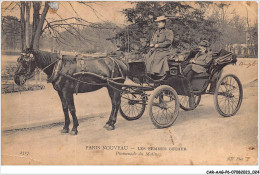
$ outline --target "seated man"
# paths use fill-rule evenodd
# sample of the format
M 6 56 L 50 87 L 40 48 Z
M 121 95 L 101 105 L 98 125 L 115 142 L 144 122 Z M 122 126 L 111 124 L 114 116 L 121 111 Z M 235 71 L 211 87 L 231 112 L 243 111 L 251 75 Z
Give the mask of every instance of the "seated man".
M 199 51 L 195 56 L 195 57 L 190 60 L 188 65 L 184 68 L 183 73 L 184 75 L 190 83 L 191 83 L 193 76 L 198 73 L 203 73 L 207 71 L 207 67 L 212 60 L 212 53 L 209 48 L 209 42 L 206 40 L 204 40 L 200 42 L 199 47 Z M 192 109 L 195 107 L 195 101 L 193 93 L 192 94 L 190 97 L 189 104 Z
M 159 78 L 164 76 L 169 70 L 168 62 L 168 58 L 170 55 L 170 51 L 169 51 L 173 41 L 173 32 L 170 30 L 165 28 L 167 18 L 164 16 L 159 16 L 155 21 L 158 25 L 158 29 L 154 34 L 152 38 L 152 42 L 150 44 L 151 49 L 147 55 L 145 56 L 145 60 L 147 73 L 155 77 Z

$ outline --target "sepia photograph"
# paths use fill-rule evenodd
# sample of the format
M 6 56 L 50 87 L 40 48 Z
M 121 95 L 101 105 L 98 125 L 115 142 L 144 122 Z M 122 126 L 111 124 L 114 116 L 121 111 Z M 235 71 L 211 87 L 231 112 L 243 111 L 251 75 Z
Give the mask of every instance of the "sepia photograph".
M 1 5 L 1 165 L 180 165 L 258 165 L 258 3 L 253 1 L 47 1 L 3 1 Z M 246 174 L 259 174 L 259 170 L 246 172 Z

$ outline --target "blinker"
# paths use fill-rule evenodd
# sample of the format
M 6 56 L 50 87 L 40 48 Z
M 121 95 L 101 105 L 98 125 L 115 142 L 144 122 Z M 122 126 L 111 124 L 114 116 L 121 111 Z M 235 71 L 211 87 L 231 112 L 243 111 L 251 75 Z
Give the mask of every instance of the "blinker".
M 25 57 L 24 59 L 25 61 L 29 61 L 31 59 L 29 57 Z
M 17 62 L 20 62 L 21 61 L 21 57 L 18 57 L 17 60 Z

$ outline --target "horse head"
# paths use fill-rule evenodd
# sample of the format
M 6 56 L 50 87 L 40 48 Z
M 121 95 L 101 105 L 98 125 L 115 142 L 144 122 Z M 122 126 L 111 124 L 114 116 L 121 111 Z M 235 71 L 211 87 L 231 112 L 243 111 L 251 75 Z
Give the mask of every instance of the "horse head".
M 31 49 L 26 49 L 26 50 L 22 52 L 20 56 L 17 60 L 18 63 L 17 67 L 15 71 L 14 80 L 17 85 L 23 85 L 26 81 L 26 80 L 30 79 L 33 75 L 33 73 L 36 67 L 36 62 L 33 54 L 33 50 Z

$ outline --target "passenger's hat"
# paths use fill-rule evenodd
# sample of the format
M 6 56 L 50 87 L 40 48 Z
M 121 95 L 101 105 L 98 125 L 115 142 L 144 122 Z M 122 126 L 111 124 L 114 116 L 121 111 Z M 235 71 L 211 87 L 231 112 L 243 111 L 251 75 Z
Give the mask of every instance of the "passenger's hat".
M 155 22 L 164 21 L 166 21 L 167 18 L 164 16 L 160 16 L 156 18 Z
M 209 42 L 207 40 L 203 40 L 198 44 L 201 46 L 205 47 L 209 47 Z

